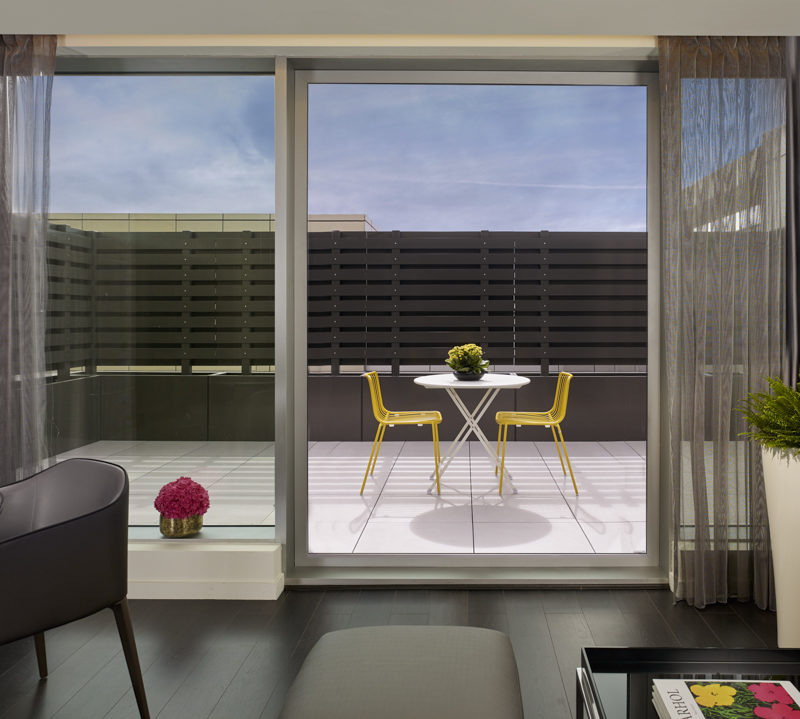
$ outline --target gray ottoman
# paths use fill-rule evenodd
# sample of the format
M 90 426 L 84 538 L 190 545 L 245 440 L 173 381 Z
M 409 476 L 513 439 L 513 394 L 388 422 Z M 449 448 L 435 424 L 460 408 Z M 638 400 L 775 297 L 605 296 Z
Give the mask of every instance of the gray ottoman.
M 310 651 L 287 696 L 280 719 L 401 719 L 523 719 L 518 672 L 510 641 L 505 634 L 490 629 L 444 626 L 380 626 L 340 630 L 324 635 Z

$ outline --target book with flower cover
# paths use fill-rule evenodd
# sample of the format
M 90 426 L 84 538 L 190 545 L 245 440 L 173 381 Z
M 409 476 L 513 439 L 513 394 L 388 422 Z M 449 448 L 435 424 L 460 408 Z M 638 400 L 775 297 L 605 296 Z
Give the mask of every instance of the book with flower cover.
M 800 693 L 791 682 L 756 679 L 721 679 L 711 680 L 653 679 L 653 703 L 660 719 L 800 719 Z

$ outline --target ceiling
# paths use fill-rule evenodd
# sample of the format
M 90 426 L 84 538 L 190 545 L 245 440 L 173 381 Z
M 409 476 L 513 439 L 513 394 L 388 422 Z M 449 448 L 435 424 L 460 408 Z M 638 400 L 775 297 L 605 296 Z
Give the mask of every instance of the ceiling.
M 266 35 L 348 35 L 465 36 L 638 35 L 771 35 L 800 34 L 800 2 L 796 0 L 583 0 L 367 0 L 194 0 L 140 0 L 124 3 L 109 0 L 3 0 L 3 32 L 56 34 L 237 35 L 244 33 Z

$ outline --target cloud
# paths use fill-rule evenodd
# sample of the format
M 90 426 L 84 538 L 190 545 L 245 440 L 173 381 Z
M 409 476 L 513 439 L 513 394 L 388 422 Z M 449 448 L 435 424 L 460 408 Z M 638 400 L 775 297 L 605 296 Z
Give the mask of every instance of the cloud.
M 324 84 L 309 87 L 309 212 L 314 213 L 366 213 L 381 229 L 434 230 L 504 229 L 643 230 L 646 224 L 646 95 L 644 87 Z M 274 212 L 274 85 L 271 77 L 247 76 L 57 76 L 54 86 L 52 150 L 52 212 Z
M 274 212 L 274 85 L 272 77 L 246 76 L 166 77 L 162 76 L 88 77 L 57 76 L 54 87 L 51 151 L 51 212 Z
M 312 213 L 366 212 L 381 229 L 576 229 L 591 230 L 646 229 L 646 93 L 643 87 L 530 86 L 484 86 L 312 85 L 309 90 L 309 208 Z
M 503 187 L 537 188 L 544 189 L 577 190 L 587 190 L 591 191 L 600 190 L 608 190 L 612 191 L 627 190 L 642 190 L 647 189 L 642 185 L 606 185 L 598 184 L 594 185 L 578 184 L 556 184 L 534 183 L 519 183 L 475 180 L 451 180 L 457 184 L 468 184 Z

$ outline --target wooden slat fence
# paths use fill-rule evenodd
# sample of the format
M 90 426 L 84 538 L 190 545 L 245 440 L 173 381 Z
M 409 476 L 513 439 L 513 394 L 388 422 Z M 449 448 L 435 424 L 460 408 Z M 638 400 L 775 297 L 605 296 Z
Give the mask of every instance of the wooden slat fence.
M 308 235 L 308 363 L 337 374 L 346 366 L 386 366 L 396 374 L 406 365 L 441 365 L 451 345 L 478 342 L 492 363 L 538 365 L 546 375 L 551 365 L 646 365 L 646 237 L 645 233 L 371 232 L 335 232 Z M 122 233 L 84 232 L 51 226 L 48 245 L 50 284 L 47 367 L 65 378 L 73 367 L 178 367 L 187 374 L 199 366 L 235 366 L 246 374 L 254 365 L 274 366 L 274 233 Z
M 229 233 L 119 233 L 79 232 L 63 228 L 50 228 L 48 249 L 51 287 L 80 288 L 80 298 L 65 292 L 50 295 L 48 342 L 48 366 L 62 374 L 78 364 L 92 368 L 100 366 L 178 367 L 187 374 L 196 366 L 236 366 L 246 373 L 255 365 L 274 366 L 274 233 Z M 79 302 L 88 319 L 79 347 L 74 344 L 75 330 L 64 317 L 65 309 Z M 57 261 L 58 253 L 71 245 L 87 248 L 88 266 Z
M 46 258 L 48 275 L 48 296 L 46 336 L 45 340 L 47 370 L 57 370 L 59 380 L 70 376 L 70 368 L 85 367 L 87 371 L 93 371 L 94 323 L 94 297 L 93 293 L 94 263 L 93 238 L 90 234 L 65 228 L 57 230 L 51 228 L 48 234 Z
M 442 364 L 451 346 L 474 341 L 484 347 L 484 355 L 494 363 L 538 365 L 546 375 L 551 365 L 645 365 L 647 352 L 647 245 L 645 233 L 375 232 L 334 232 L 309 236 L 309 365 L 330 366 L 333 374 L 343 366 L 390 366 L 394 375 L 405 365 Z

